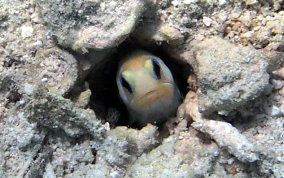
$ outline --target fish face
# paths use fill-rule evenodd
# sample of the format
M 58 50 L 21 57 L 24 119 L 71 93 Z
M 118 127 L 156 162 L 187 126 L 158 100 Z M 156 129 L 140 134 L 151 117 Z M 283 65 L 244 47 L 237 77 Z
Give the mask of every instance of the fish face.
M 145 121 L 152 123 L 154 123 L 159 120 L 161 120 L 160 116 L 166 117 L 175 110 L 178 104 L 176 104 L 180 97 L 179 92 L 170 71 L 163 61 L 159 58 L 151 54 L 144 51 L 136 51 L 129 56 L 124 59 L 119 69 L 117 76 L 117 84 L 119 91 L 120 96 L 123 101 L 127 107 L 133 121 L 137 121 L 141 123 L 145 123 Z

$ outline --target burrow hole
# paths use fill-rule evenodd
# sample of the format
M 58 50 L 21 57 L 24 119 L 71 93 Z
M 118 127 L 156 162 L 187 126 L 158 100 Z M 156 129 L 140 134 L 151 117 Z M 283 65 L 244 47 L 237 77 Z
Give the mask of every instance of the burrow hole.
M 102 119 L 104 122 L 108 122 L 112 128 L 119 126 L 128 126 L 134 128 L 138 127 L 135 125 L 129 125 L 129 118 L 127 110 L 125 106 L 121 100 L 119 96 L 118 89 L 116 85 L 116 76 L 119 65 L 119 63 L 123 57 L 129 53 L 138 49 L 142 49 L 147 51 L 157 56 L 162 59 L 171 71 L 181 93 L 183 97 L 189 91 L 187 80 L 189 75 L 193 73 L 192 67 L 188 64 L 179 60 L 171 58 L 161 47 L 149 48 L 140 45 L 132 41 L 128 40 L 118 47 L 118 50 L 100 62 L 96 66 L 89 74 L 86 79 L 92 92 L 89 107 L 94 110 L 98 117 Z

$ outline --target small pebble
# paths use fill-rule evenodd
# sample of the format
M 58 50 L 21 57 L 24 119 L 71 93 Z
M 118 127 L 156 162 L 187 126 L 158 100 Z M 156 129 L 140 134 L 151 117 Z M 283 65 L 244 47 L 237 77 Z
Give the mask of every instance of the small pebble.
M 284 112 L 284 103 L 283 101 L 280 107 L 280 110 L 283 114 Z
M 31 26 L 22 26 L 21 31 L 21 35 L 23 38 L 27 38 L 32 36 L 33 32 L 33 27 Z
M 230 112 L 231 111 L 220 110 L 222 111 L 218 111 L 218 114 L 224 116 L 228 116 Z
M 227 162 L 230 166 L 234 161 L 234 159 L 232 158 L 228 160 L 227 161 Z
M 282 79 L 283 81 L 284 77 L 284 67 L 282 67 L 282 68 L 272 72 L 273 74 L 274 75 Z
M 51 164 L 49 162 L 46 166 L 45 170 L 46 172 L 46 177 L 51 178 L 56 178 L 56 176 L 54 172 L 54 170 Z
M 111 130 L 110 129 L 110 125 L 109 122 L 106 122 L 103 126 L 103 128 L 107 131 Z
M 246 59 L 245 57 L 245 62 L 248 63 L 250 63 L 253 59 L 251 57 L 247 57 Z
M 48 81 L 48 79 L 47 78 L 43 78 L 42 77 L 41 82 L 45 82 L 44 83 Z
M 270 107 L 267 107 L 265 108 L 266 114 L 273 117 L 277 117 L 282 115 L 284 113 L 282 113 L 280 108 L 274 105 Z
M 41 23 L 41 20 L 38 13 L 36 13 L 36 12 L 32 14 L 31 17 L 32 22 L 39 23 Z
M 115 171 L 110 174 L 111 178 L 120 178 L 121 177 L 117 171 Z
M 118 5 L 116 1 L 111 1 L 109 4 L 109 8 L 112 8 L 110 9 L 117 7 Z
M 102 11 L 105 11 L 106 7 L 106 4 L 104 2 L 100 4 L 100 7 Z
M 277 157 L 277 160 L 280 162 L 284 162 L 284 157 Z
M 34 90 L 34 86 L 30 84 L 26 83 L 24 86 L 24 89 L 25 93 L 30 95 L 33 94 Z
M 183 3 L 187 5 L 191 4 L 192 3 L 196 2 L 196 0 L 184 0 Z
M 224 5 L 227 1 L 228 0 L 219 0 L 219 5 Z
M 33 42 L 33 47 L 39 49 L 37 48 L 41 48 L 43 44 L 42 41 L 39 40 L 37 41 L 34 43 Z
M 178 6 L 179 5 L 179 1 L 177 0 L 175 0 L 171 2 L 173 6 Z
M 205 26 L 209 27 L 211 25 L 212 21 L 211 19 L 207 17 L 203 17 L 203 22 L 205 25 Z
M 244 0 L 247 6 L 248 5 L 252 5 L 258 3 L 258 1 L 256 0 Z
M 271 111 L 271 116 L 275 117 L 279 116 L 283 114 L 280 109 L 280 108 L 274 105 L 273 104 Z
M 277 80 L 273 79 L 272 81 L 271 79 L 271 82 L 275 90 L 276 89 L 277 90 L 283 88 L 284 86 L 284 82 L 280 80 Z
M 19 103 L 21 105 L 25 104 L 27 102 L 24 100 L 20 100 Z

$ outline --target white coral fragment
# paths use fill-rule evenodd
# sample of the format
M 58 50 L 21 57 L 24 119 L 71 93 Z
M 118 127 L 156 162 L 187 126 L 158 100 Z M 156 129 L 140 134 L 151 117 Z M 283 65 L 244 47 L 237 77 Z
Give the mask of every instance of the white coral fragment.
M 206 120 L 198 122 L 193 122 L 192 127 L 202 132 L 209 134 L 211 138 L 212 138 L 216 141 L 219 146 L 227 149 L 229 153 L 237 157 L 240 161 L 245 162 L 253 162 L 259 159 L 258 155 L 259 154 L 255 153 L 254 145 L 249 142 L 245 136 L 240 133 L 237 129 L 230 124 L 225 122 L 212 120 Z

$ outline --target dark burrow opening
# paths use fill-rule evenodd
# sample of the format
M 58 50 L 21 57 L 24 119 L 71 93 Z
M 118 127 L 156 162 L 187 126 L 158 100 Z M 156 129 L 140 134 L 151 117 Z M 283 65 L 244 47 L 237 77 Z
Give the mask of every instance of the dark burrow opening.
M 97 116 L 105 122 L 108 122 L 113 129 L 116 126 L 129 126 L 135 129 L 140 127 L 134 124 L 129 125 L 129 116 L 126 107 L 122 101 L 119 96 L 118 88 L 116 82 L 116 77 L 120 62 L 123 57 L 128 54 L 136 50 L 140 49 L 145 50 L 162 59 L 167 66 L 170 70 L 177 84 L 183 98 L 188 91 L 189 90 L 187 80 L 189 75 L 193 73 L 192 67 L 188 64 L 182 61 L 175 59 L 171 58 L 163 49 L 158 47 L 153 50 L 142 46 L 130 40 L 128 40 L 121 45 L 115 52 L 104 59 L 99 63 L 96 66 L 89 74 L 86 79 L 92 92 L 90 100 L 89 107 L 94 110 Z

